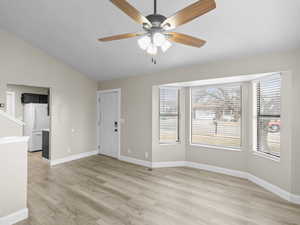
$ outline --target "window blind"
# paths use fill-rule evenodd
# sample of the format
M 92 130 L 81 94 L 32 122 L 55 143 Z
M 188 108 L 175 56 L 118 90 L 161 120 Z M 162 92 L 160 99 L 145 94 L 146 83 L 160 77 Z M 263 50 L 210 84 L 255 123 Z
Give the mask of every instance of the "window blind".
M 179 142 L 179 89 L 175 88 L 170 88 L 166 87 L 168 88 L 160 88 L 160 104 L 159 108 L 160 120 L 159 119 L 160 127 L 160 142 L 163 143 Z
M 257 84 L 257 150 L 271 155 L 279 157 L 280 155 L 280 130 L 281 98 L 281 79 L 280 74 L 270 76 L 266 77 L 259 80 Z
M 239 148 L 241 145 L 241 86 L 238 84 L 206 87 L 195 87 L 191 88 L 191 142 L 194 144 L 199 144 L 217 146 L 235 148 Z

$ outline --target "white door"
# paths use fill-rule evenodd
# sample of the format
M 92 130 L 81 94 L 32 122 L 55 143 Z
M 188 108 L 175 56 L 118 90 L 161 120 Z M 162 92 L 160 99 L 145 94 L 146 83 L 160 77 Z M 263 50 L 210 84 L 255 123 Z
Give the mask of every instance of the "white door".
M 15 93 L 13 92 L 7 91 L 6 94 L 6 112 L 10 115 L 14 117 L 15 117 Z
M 98 115 L 99 141 L 98 145 L 99 149 L 99 153 L 112 157 L 117 158 L 119 157 L 119 143 L 120 127 L 119 123 L 120 99 L 120 94 L 119 90 L 111 90 L 113 91 L 98 92 Z

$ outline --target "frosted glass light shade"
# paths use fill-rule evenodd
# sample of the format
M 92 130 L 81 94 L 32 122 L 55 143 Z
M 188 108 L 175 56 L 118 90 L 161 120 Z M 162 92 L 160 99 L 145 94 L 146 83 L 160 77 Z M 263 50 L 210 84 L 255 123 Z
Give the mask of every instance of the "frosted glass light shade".
M 165 52 L 172 46 L 172 43 L 170 41 L 166 40 L 165 40 L 163 44 L 161 46 L 162 51 Z
M 144 50 L 148 49 L 148 48 L 151 43 L 151 38 L 148 36 L 144 36 L 139 39 L 138 40 L 138 44 L 140 48 Z
M 147 50 L 147 53 L 152 55 L 156 55 L 157 53 L 157 48 L 154 44 L 150 44 Z
M 153 43 L 157 46 L 161 46 L 166 40 L 166 38 L 164 34 L 158 32 L 154 34 L 153 37 Z

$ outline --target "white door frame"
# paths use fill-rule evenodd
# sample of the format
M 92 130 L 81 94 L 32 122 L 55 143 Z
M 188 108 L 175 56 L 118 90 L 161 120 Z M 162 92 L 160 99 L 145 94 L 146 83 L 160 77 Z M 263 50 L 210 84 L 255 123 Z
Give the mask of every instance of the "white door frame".
M 6 102 L 7 100 L 7 95 L 11 95 L 12 97 L 12 102 L 10 102 L 10 103 L 12 107 L 12 114 L 11 116 L 15 117 L 15 112 L 16 114 L 15 107 L 16 102 L 15 99 L 15 92 L 11 91 L 6 91 Z M 7 112 L 7 108 L 6 106 L 6 110 Z M 6 104 L 7 106 L 7 101 Z
M 118 139 L 118 150 L 117 159 L 120 159 L 121 145 L 121 89 L 119 88 L 120 89 L 115 89 L 103 90 L 97 91 L 97 149 L 99 154 L 101 154 L 100 131 L 101 120 L 100 115 L 100 101 L 99 101 L 101 94 L 108 93 L 117 93 L 118 99 Z

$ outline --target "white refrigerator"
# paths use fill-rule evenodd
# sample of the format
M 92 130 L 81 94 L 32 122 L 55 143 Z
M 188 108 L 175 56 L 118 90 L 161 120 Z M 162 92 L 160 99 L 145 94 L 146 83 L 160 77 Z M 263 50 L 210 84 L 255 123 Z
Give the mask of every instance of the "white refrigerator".
M 30 103 L 24 105 L 24 109 L 23 116 L 25 125 L 24 128 L 24 136 L 29 136 L 30 138 L 28 151 L 32 152 L 42 150 L 42 130 L 47 129 L 49 129 L 48 104 L 42 104 Z

